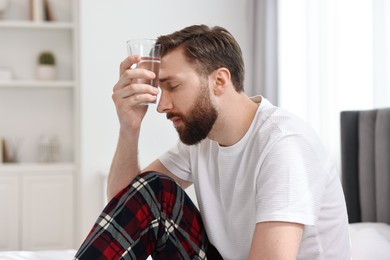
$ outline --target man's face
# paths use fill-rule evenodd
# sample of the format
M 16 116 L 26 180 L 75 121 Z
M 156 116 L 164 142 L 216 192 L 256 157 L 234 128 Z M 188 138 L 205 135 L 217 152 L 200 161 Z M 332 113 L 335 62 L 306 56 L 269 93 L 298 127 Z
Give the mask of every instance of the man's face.
M 183 123 L 175 127 L 182 142 L 188 145 L 196 144 L 205 139 L 211 130 L 217 118 L 218 114 L 216 110 L 211 103 L 209 90 L 207 81 L 204 81 L 200 87 L 199 95 L 197 96 L 191 109 L 185 115 L 181 113 L 175 113 L 167 112 L 167 119 L 179 118 Z
M 161 98 L 158 107 L 158 111 L 162 113 L 166 113 L 167 118 L 172 120 L 182 142 L 188 145 L 196 144 L 207 137 L 213 126 L 218 116 L 217 112 L 211 101 L 208 78 L 203 78 L 199 76 L 192 64 L 187 61 L 184 56 L 181 49 L 177 49 L 163 57 L 161 62 L 160 77 L 160 87 L 162 91 Z

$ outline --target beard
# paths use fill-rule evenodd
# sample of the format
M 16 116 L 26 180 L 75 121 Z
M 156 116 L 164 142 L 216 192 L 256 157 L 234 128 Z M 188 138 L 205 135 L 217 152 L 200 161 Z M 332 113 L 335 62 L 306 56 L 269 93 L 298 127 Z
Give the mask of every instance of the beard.
M 181 113 L 167 113 L 167 118 L 169 119 L 173 117 L 179 117 L 183 122 L 182 126 L 176 128 L 180 139 L 184 144 L 188 145 L 192 145 L 197 144 L 208 136 L 218 116 L 218 113 L 214 107 L 211 102 L 210 95 L 207 84 L 202 84 L 200 92 L 197 97 L 195 101 L 193 106 L 187 114 L 185 115 Z

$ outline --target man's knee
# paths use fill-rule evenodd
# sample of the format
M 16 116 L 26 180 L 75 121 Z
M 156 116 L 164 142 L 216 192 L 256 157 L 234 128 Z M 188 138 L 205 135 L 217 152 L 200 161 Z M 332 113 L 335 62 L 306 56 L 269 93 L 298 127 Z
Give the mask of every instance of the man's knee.
M 155 193 L 161 192 L 163 190 L 171 191 L 174 189 L 182 189 L 176 182 L 174 179 L 168 176 L 158 172 L 152 171 L 148 171 L 139 175 L 135 178 L 133 182 L 133 186 L 138 187 L 143 187 L 148 186 Z
M 158 172 L 154 171 L 147 171 L 138 175 L 135 179 L 135 180 L 138 179 L 142 178 L 143 179 L 147 179 L 151 181 L 149 182 L 156 181 L 165 181 L 172 182 L 175 184 L 177 184 L 174 179 L 168 176 Z

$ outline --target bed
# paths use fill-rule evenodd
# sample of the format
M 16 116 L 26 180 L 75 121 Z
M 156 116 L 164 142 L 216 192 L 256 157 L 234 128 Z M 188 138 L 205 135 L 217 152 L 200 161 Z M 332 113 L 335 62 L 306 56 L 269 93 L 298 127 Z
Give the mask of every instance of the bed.
M 63 250 L 41 251 L 0 251 L 0 260 L 70 260 L 74 259 L 75 253 L 76 255 L 76 250 L 70 249 L 68 250 Z M 152 258 L 148 256 L 147 260 L 152 260 Z
M 352 249 L 352 260 L 390 260 L 390 225 L 384 223 L 364 222 L 356 223 L 350 224 L 350 233 Z
M 6 251 L 0 252 L 0 259 L 3 260 L 69 260 L 73 259 L 76 252 L 76 250 L 70 249 L 68 250 L 63 250 L 41 251 Z
M 341 142 L 342 182 L 346 200 L 350 226 L 350 232 L 353 260 L 390 260 L 390 254 L 390 136 L 390 108 L 382 108 L 362 111 L 343 111 L 340 116 Z

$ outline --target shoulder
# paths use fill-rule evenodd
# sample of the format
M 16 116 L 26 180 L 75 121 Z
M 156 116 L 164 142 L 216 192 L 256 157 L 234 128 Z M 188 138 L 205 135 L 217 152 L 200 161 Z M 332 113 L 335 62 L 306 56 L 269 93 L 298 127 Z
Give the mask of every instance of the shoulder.
M 319 141 L 319 139 L 314 129 L 306 122 L 297 116 L 290 112 L 280 107 L 276 106 L 272 104 L 265 98 L 261 98 L 261 102 L 256 116 L 255 123 L 260 136 L 268 135 L 282 137 L 287 135 L 289 136 L 293 135 L 300 136 L 304 139 Z

